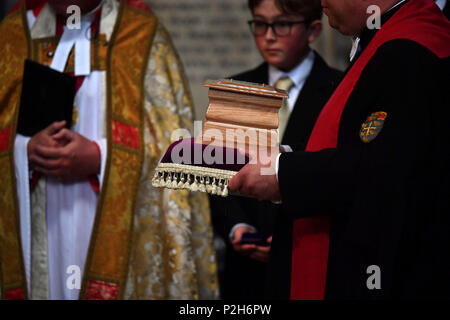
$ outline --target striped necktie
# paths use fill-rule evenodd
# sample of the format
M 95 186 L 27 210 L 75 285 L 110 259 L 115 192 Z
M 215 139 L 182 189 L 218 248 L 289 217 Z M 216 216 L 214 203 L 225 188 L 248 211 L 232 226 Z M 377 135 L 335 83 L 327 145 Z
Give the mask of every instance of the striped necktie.
M 282 139 L 282 138 L 288 122 L 290 113 L 289 104 L 287 99 L 285 99 L 279 111 L 279 138 L 280 144 Z M 288 77 L 283 77 L 276 81 L 275 86 L 276 88 L 284 90 L 285 90 L 288 94 L 290 89 L 294 86 L 294 82 Z

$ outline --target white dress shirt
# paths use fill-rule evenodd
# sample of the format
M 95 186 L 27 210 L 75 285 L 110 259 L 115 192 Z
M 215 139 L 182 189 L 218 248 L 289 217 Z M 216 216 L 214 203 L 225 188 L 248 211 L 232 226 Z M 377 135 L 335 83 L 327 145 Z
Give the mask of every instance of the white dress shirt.
M 446 5 L 447 1 L 448 0 L 436 0 L 435 2 L 438 7 L 442 10 L 443 10 Z
M 271 65 L 270 64 L 268 69 L 269 75 L 269 85 L 274 87 L 277 80 L 285 77 L 289 77 L 293 81 L 294 85 L 292 87 L 289 91 L 288 105 L 291 113 L 292 112 L 296 101 L 312 69 L 315 59 L 315 55 L 311 49 L 306 57 L 306 58 L 293 69 L 288 72 L 284 72 L 278 69 Z

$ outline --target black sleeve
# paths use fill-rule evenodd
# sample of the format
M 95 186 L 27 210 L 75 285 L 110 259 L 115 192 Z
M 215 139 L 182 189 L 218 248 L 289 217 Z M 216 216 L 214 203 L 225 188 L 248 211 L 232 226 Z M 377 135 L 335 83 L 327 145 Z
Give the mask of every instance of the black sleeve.
M 425 48 L 411 41 L 405 40 L 396 40 L 383 45 L 376 53 L 363 72 L 350 98 L 342 115 L 337 148 L 324 150 L 317 152 L 298 152 L 282 154 L 279 163 L 279 180 L 283 203 L 293 217 L 329 215 L 343 215 L 359 201 L 379 200 L 385 206 L 396 200 L 391 194 L 403 197 L 402 201 L 408 201 L 407 197 L 423 197 L 421 190 L 433 197 L 426 190 L 438 182 L 443 171 L 448 170 L 448 151 L 449 147 L 448 120 L 448 94 L 446 90 L 449 78 L 449 59 L 439 59 Z M 377 137 L 369 143 L 364 143 L 360 140 L 359 133 L 361 126 L 372 112 L 384 111 L 388 114 L 383 128 Z
M 220 234 L 223 238 L 228 240 L 229 233 L 235 224 L 244 223 L 257 227 L 252 219 L 252 214 L 245 205 L 246 198 L 244 198 L 237 196 L 229 196 L 225 198 L 219 196 L 209 195 L 213 225 L 216 232 Z

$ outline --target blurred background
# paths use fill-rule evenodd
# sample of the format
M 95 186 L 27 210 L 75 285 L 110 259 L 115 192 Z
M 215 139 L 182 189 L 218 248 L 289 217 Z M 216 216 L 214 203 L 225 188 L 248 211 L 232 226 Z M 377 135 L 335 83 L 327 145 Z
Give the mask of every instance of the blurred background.
M 208 104 L 207 89 L 202 86 L 206 80 L 225 78 L 232 75 L 257 66 L 262 60 L 254 44 L 247 22 L 251 17 L 246 0 L 145 0 L 169 31 L 183 63 L 187 74 L 195 105 L 195 118 L 202 121 Z M 332 67 L 344 70 L 348 64 L 348 56 L 351 46 L 351 39 L 341 35 L 329 27 L 327 16 L 323 17 L 324 29 L 320 38 L 313 46 Z M 2 17 L 10 10 L 17 0 L 1 0 L 0 5 L 0 17 Z
M 0 16 L 2 20 L 3 18 L 7 13 L 13 6 L 17 1 L 18 0 L 4 0 L 0 1 Z

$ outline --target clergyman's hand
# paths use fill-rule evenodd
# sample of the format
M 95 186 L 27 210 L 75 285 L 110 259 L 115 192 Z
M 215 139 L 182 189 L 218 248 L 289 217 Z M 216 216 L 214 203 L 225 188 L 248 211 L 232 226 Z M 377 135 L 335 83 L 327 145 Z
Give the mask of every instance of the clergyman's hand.
M 62 179 L 83 179 L 89 176 L 100 172 L 100 168 L 101 156 L 96 145 L 91 141 L 80 135 L 70 130 L 64 128 L 51 137 L 58 142 L 59 146 L 49 146 L 39 145 L 35 146 L 36 152 L 31 158 L 30 167 L 40 173 Z
M 253 197 L 260 200 L 281 201 L 281 196 L 278 182 L 274 168 L 269 170 L 259 162 L 255 164 L 249 163 L 242 168 L 229 182 L 228 188 L 233 192 L 239 192 L 241 195 Z M 272 160 L 273 168 L 275 162 Z
M 33 160 L 36 156 L 37 146 L 55 147 L 62 146 L 60 141 L 55 140 L 52 135 L 54 135 L 64 128 L 66 124 L 65 120 L 60 122 L 55 122 L 43 130 L 34 135 L 29 141 L 27 147 L 28 159 L 31 169 L 34 165 Z

